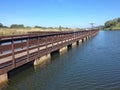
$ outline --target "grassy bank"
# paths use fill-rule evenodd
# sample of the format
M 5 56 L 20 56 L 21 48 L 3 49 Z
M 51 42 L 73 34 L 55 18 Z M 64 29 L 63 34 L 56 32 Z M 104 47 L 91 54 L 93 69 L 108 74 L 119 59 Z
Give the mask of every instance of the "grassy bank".
M 113 27 L 112 30 L 120 30 L 120 27 Z
M 0 36 L 12 35 L 25 34 L 28 32 L 35 31 L 59 31 L 59 28 L 51 28 L 53 29 L 47 28 L 43 29 L 39 28 L 20 28 L 22 29 L 18 28 L 0 28 Z M 69 29 L 71 28 L 67 29 L 62 29 L 62 31 L 65 31 L 72 30 L 74 29 Z
M 109 28 L 104 28 L 104 30 L 120 30 L 120 27 L 111 27 Z

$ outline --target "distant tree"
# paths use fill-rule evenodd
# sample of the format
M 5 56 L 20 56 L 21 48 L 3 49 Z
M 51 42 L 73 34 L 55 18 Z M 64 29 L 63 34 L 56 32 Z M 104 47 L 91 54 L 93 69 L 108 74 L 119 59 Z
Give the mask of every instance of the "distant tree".
M 99 29 L 99 30 L 103 30 L 104 28 L 104 26 L 102 25 L 95 27 Z
M 3 28 L 3 24 L 1 22 L 0 24 L 0 28 Z
M 119 19 L 118 17 L 117 22 L 120 23 L 120 18 Z
M 26 26 L 25 28 L 32 28 L 30 26 Z
M 8 26 L 3 26 L 3 28 L 8 28 Z
M 118 29 L 119 31 L 120 27 L 120 17 L 118 18 L 116 18 L 112 20 L 106 21 L 104 25 L 104 29 L 110 30 L 111 28 L 111 30 L 114 29 Z
M 118 23 L 114 20 L 110 20 L 106 22 L 105 23 L 105 27 L 108 28 L 109 28 L 116 25 Z
M 62 27 L 60 25 L 59 27 L 59 31 L 62 31 Z
M 19 28 L 24 28 L 24 25 L 22 24 L 17 26 L 19 26 Z
M 42 28 L 42 26 L 34 26 L 34 28 Z
M 53 29 L 53 27 L 48 27 L 48 29 Z
M 22 24 L 13 24 L 9 27 L 12 28 L 24 28 L 24 25 Z

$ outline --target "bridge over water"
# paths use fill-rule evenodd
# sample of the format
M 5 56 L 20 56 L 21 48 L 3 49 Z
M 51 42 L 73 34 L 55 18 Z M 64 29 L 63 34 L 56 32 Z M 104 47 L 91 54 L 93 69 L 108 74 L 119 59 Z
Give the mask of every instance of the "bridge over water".
M 27 34 L 23 35 L 5 36 L 1 36 L 0 39 L 0 83 L 5 82 L 8 80 L 8 76 L 7 73 L 12 70 L 30 62 L 33 62 L 34 65 L 37 65 L 44 61 L 46 59 L 50 58 L 52 53 L 54 52 L 58 52 L 61 53 L 69 47 L 71 47 L 76 44 L 79 44 L 79 42 L 83 42 L 89 38 L 97 34 L 98 32 L 98 30 L 89 30 L 85 31 L 75 31 L 77 32 L 69 31 L 71 32 L 66 31 L 58 32 L 30 32 Z

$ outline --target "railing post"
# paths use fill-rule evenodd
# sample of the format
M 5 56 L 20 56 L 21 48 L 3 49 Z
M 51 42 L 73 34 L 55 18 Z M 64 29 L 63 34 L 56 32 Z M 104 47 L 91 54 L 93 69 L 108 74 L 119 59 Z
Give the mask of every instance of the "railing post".
M 23 43 L 23 40 L 21 40 L 21 43 Z M 21 48 L 22 50 L 23 48 L 23 44 Z
M 91 36 L 91 29 L 90 31 L 90 38 Z
M 29 38 L 28 36 L 26 43 L 27 41 L 26 45 L 27 43 L 27 62 L 29 62 Z
M 46 45 L 46 52 L 48 55 L 48 48 L 47 44 L 48 42 L 47 37 L 45 37 Z
M 39 35 L 38 38 L 37 37 L 38 40 L 38 44 L 37 42 L 38 45 L 37 44 L 38 48 L 38 58 L 39 56 L 40 49 L 39 45 L 40 47 Z
M 71 34 L 69 34 L 69 42 L 71 45 Z
M 62 41 L 61 39 L 62 37 L 63 36 L 59 35 L 59 49 L 61 47 Z
M 57 45 L 59 48 L 59 35 L 57 35 Z
M 14 44 L 14 40 L 12 36 L 12 42 L 11 40 L 12 49 L 11 47 L 12 51 L 12 59 L 13 69 L 15 66 L 15 55 Z
M 62 37 L 63 40 L 62 41 L 62 48 L 64 45 L 64 34 Z
M 53 49 L 54 38 L 55 37 L 51 36 L 52 38 L 52 47 Z
M 2 50 L 1 45 L 2 47 L 1 42 L 1 37 L 0 39 L 0 54 L 2 54 L 2 51 L 1 48 Z

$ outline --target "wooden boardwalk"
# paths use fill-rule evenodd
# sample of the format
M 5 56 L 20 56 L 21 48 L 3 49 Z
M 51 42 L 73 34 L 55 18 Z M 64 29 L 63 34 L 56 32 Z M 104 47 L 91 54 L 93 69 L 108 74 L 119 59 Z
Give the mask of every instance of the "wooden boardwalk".
M 79 42 L 79 40 L 83 40 L 85 38 L 91 37 L 97 34 L 98 32 L 98 30 L 88 30 L 90 31 L 85 31 L 67 32 L 29 32 L 28 34 L 24 35 L 6 36 L 0 37 L 0 75 L 4 74 L 10 71 L 27 63 L 35 60 L 38 59 L 43 56 L 49 54 L 66 46 L 72 45 L 72 43 L 77 42 Z

